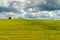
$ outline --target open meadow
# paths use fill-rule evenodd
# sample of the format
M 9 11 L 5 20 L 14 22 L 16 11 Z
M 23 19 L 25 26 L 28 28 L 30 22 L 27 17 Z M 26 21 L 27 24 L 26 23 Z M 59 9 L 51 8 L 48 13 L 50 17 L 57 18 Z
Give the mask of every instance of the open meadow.
M 0 20 L 0 40 L 60 40 L 60 21 L 58 20 L 37 20 L 33 19 L 35 20 L 23 19 L 9 19 L 11 20 L 7 19 L 2 20 L 4 19 Z

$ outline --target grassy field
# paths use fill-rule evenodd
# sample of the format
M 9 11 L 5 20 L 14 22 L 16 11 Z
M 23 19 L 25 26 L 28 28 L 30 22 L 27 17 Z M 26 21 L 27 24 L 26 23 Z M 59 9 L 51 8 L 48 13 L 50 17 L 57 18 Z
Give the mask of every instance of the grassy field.
M 58 20 L 35 20 L 21 19 L 10 19 L 12 20 L 7 19 L 5 20 L 0 20 L 0 40 L 60 40 L 60 21 Z

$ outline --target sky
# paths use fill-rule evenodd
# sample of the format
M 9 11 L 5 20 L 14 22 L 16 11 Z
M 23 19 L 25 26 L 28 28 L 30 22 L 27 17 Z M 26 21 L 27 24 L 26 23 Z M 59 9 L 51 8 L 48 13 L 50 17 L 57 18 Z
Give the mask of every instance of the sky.
M 11 16 L 13 18 L 32 18 L 45 19 L 49 19 L 60 20 L 60 0 L 0 0 L 0 19 L 6 19 Z

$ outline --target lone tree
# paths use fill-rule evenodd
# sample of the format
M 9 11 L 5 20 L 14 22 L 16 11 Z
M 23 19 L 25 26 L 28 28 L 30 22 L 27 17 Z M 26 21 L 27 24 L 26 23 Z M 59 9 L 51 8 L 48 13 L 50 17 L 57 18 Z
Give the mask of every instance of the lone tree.
M 8 19 L 12 19 L 10 16 Z

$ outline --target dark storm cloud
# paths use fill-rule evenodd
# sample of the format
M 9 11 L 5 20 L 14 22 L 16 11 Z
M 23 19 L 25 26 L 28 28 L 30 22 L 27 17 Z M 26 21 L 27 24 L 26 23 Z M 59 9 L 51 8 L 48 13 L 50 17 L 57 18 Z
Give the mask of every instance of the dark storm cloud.
M 41 5 L 41 10 L 60 10 L 60 3 L 58 1 L 60 0 L 46 0 L 46 4 Z
M 32 7 L 30 8 L 34 8 L 38 7 L 39 10 L 44 11 L 49 11 L 56 10 L 60 10 L 60 0 L 28 0 L 32 3 L 31 4 L 27 4 L 28 9 L 29 8 Z
M 0 12 L 17 12 L 17 10 L 13 8 L 7 7 L 0 7 Z
M 32 2 L 30 3 L 26 2 L 25 6 L 25 10 L 31 8 L 35 10 L 35 11 L 49 11 L 56 10 L 60 10 L 60 0 L 26 0 Z M 0 12 L 19 12 L 19 11 L 11 7 L 0 7 Z M 9 4 L 9 3 L 8 2 L 8 4 Z M 10 6 L 11 6 L 11 5 L 10 4 Z M 21 5 L 20 4 L 20 6 L 21 6 Z M 37 9 L 38 10 L 36 10 L 36 9 Z

